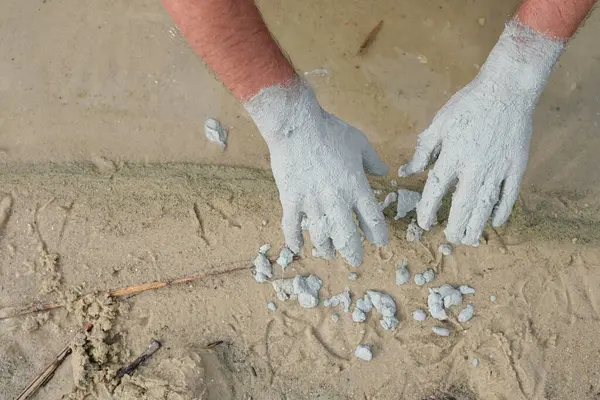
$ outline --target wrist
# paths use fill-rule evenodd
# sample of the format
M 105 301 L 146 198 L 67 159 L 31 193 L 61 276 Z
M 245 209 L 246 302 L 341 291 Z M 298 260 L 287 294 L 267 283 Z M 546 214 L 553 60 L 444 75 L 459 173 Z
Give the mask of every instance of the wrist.
M 565 45 L 564 40 L 558 40 L 547 37 L 522 24 L 515 18 L 507 23 L 503 32 L 482 68 L 479 75 L 483 78 L 496 80 L 508 90 L 519 92 L 535 101 L 538 99 L 546 85 L 550 75 Z
M 298 129 L 306 124 L 313 123 L 321 115 L 322 110 L 311 87 L 303 80 L 297 77 L 285 85 L 276 85 L 264 88 L 244 104 L 246 110 L 252 118 L 264 138 L 268 144 L 282 140 L 294 134 Z

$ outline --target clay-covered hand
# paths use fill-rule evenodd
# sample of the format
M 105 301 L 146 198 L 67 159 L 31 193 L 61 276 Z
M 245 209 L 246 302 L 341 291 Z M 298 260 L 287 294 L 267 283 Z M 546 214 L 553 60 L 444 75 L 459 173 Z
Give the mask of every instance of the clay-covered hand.
M 478 245 L 480 236 L 490 216 L 494 227 L 502 225 L 506 222 L 516 201 L 528 158 L 534 108 L 564 45 L 561 41 L 553 40 L 531 30 L 515 21 L 511 21 L 506 26 L 502 35 L 475 79 L 452 97 L 438 113 L 429 127 L 419 135 L 414 157 L 398 170 L 401 177 L 423 171 L 437 157 L 435 164 L 429 173 L 422 197 L 417 207 L 418 224 L 424 229 L 428 229 L 437 222 L 436 213 L 444 196 L 450 188 L 456 184 L 450 212 L 445 231 L 447 239 L 454 243 Z
M 334 256 L 336 250 L 353 266 L 361 265 L 364 257 L 361 235 L 353 217 L 354 213 L 367 240 L 377 245 L 385 245 L 388 240 L 388 228 L 382 212 L 369 185 L 365 171 L 380 175 L 387 173 L 387 168 L 362 132 L 323 110 L 317 101 L 314 92 L 299 78 L 292 85 L 284 87 L 276 86 L 264 89 L 244 105 L 267 143 L 270 151 L 272 171 L 278 188 L 283 209 L 283 228 L 286 244 L 294 253 L 298 253 L 303 244 L 301 221 L 306 216 L 311 239 L 318 254 L 328 258 Z

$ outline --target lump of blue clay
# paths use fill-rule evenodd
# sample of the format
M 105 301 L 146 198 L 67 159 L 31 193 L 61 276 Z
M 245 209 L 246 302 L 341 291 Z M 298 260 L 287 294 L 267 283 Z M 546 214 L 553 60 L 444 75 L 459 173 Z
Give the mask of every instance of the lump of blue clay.
M 266 255 L 269 250 L 271 249 L 271 245 L 269 244 L 263 244 L 259 249 L 259 254 L 261 254 Z
M 418 226 L 417 222 L 413 219 L 410 224 L 408 226 L 406 233 L 406 239 L 409 243 L 410 242 L 420 241 L 423 231 L 422 228 Z
M 357 323 L 361 323 L 365 321 L 366 319 L 366 313 L 360 309 L 356 307 L 355 307 L 352 314 L 352 320 Z
M 361 298 L 356 301 L 355 307 L 352 314 L 352 318 L 354 322 L 360 323 L 366 321 L 366 314 L 372 311 L 373 305 L 369 296 L 365 294 L 364 298 Z
M 399 264 L 396 270 L 396 284 L 398 285 L 402 285 L 407 283 L 410 279 L 410 273 L 408 270 L 408 264 L 407 260 L 403 259 Z
M 272 302 L 268 302 L 267 305 L 267 307 L 270 311 L 275 312 L 277 309 L 276 305 Z
M 272 267 L 270 262 L 267 258 L 264 253 L 259 253 L 256 257 L 253 263 L 254 267 L 253 273 L 254 277 L 257 282 L 262 283 L 273 277 L 272 276 Z
M 348 279 L 352 281 L 356 281 L 358 278 L 358 274 L 353 272 L 348 274 Z
M 420 309 L 418 309 L 413 312 L 413 319 L 417 321 L 422 321 L 426 320 L 427 316 L 426 312 Z
M 432 269 L 428 269 L 422 273 L 423 278 L 425 282 L 425 283 L 429 283 L 433 281 L 435 278 L 435 273 Z
M 462 285 L 460 286 L 459 287 L 459 291 L 464 295 L 471 294 L 475 294 L 475 289 L 472 288 L 466 285 Z
M 474 367 L 477 367 L 479 364 L 479 360 L 477 359 L 473 359 L 472 363 Z
M 294 294 L 297 295 L 297 300 L 301 307 L 306 308 L 313 308 L 317 306 L 319 302 L 319 298 L 318 294 L 322 284 L 321 279 L 315 275 L 311 275 L 307 278 L 297 275 L 293 281 Z
M 469 321 L 473 316 L 474 312 L 474 308 L 472 305 L 468 305 L 459 313 L 458 317 L 458 321 L 462 323 L 465 322 Z
M 351 300 L 349 292 L 349 288 L 346 287 L 343 292 L 333 296 L 331 298 L 324 300 L 324 307 L 335 307 L 342 304 L 345 312 L 350 312 L 350 308 Z
M 383 328 L 387 330 L 395 328 L 399 322 L 395 315 L 396 313 L 396 306 L 394 301 L 392 297 L 388 294 L 382 293 L 375 291 L 368 290 L 367 293 L 373 305 L 378 312 L 382 314 L 382 319 L 380 323 Z
M 278 279 L 272 281 L 272 285 L 276 293 L 278 299 L 282 301 L 293 300 L 297 298 L 297 296 L 294 292 L 293 282 L 294 280 L 292 277 L 287 279 Z
M 281 266 L 281 268 L 285 269 L 293 260 L 294 254 L 287 246 L 284 246 L 281 251 L 277 260 L 276 259 L 277 264 Z
M 385 198 L 384 201 L 379 203 L 380 207 L 382 211 L 388 207 L 390 205 L 397 200 L 397 193 L 395 192 L 391 192 L 393 193 L 389 193 Z
M 451 255 L 453 250 L 452 245 L 448 244 L 441 244 L 439 247 L 439 252 L 445 256 L 449 256 Z
M 437 293 L 442 297 L 444 303 L 444 307 L 448 308 L 454 305 L 460 305 L 462 302 L 462 294 L 459 290 L 448 284 L 445 284 L 438 288 L 433 288 L 432 290 Z
M 428 297 L 428 309 L 431 316 L 436 319 L 441 320 L 446 320 L 448 317 L 445 311 L 443 302 L 442 297 L 439 293 L 437 293 L 430 289 Z
M 426 282 L 426 281 L 422 273 L 417 273 L 419 274 L 415 274 L 414 279 L 415 283 L 420 286 L 424 285 Z
M 365 361 L 370 361 L 372 358 L 372 353 L 369 345 L 358 345 L 355 351 L 355 356 L 359 359 Z
M 436 335 L 444 337 L 450 336 L 450 330 L 444 327 L 441 327 L 435 326 L 431 328 L 433 329 L 432 330 Z
M 411 211 L 415 209 L 417 204 L 421 200 L 421 195 L 420 193 L 404 189 L 400 189 L 397 193 L 397 205 L 396 214 L 394 218 L 396 220 L 403 218 Z
M 208 140 L 212 142 L 217 143 L 221 148 L 221 150 L 225 150 L 226 146 L 227 132 L 216 119 L 207 119 L 205 123 L 205 134 Z

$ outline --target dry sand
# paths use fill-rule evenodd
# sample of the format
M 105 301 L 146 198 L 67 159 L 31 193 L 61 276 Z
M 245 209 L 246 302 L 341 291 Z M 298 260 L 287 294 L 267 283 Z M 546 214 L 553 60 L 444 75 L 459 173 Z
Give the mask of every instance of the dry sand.
M 103 294 L 109 289 L 200 272 L 220 271 L 249 265 L 260 245 L 271 242 L 273 255 L 282 245 L 278 196 L 268 168 L 268 152 L 246 115 L 192 53 L 157 1 L 80 3 L 72 0 L 29 3 L 7 0 L 0 5 L 0 309 L 36 301 L 63 302 L 66 308 L 0 321 L 0 398 L 12 399 L 75 336 L 74 352 L 36 398 L 141 399 L 598 399 L 600 395 L 600 345 L 596 339 L 600 326 L 600 170 L 597 166 L 600 114 L 599 13 L 590 18 L 563 58 L 536 112 L 532 156 L 523 193 L 507 229 L 486 232 L 487 239 L 478 249 L 459 247 L 443 260 L 437 249 L 443 238 L 441 225 L 424 236 L 421 244 L 403 240 L 408 220 L 393 221 L 393 210 L 388 210 L 392 242 L 381 250 L 367 245 L 366 259 L 355 282 L 347 279 L 350 268 L 340 260 L 326 261 L 311 257 L 307 247 L 285 276 L 314 273 L 323 279 L 322 298 L 341 292 L 346 285 L 356 297 L 368 289 L 384 290 L 396 299 L 400 324 L 395 331 L 383 331 L 375 314 L 364 324 L 353 324 L 349 314 L 321 307 L 310 310 L 277 301 L 270 286 L 257 284 L 247 269 L 113 301 Z M 393 171 L 410 156 L 418 133 L 450 95 L 474 76 L 515 4 L 492 2 L 341 2 L 260 2 L 267 22 L 301 71 L 327 68 L 327 76 L 307 75 L 326 108 L 364 129 Z M 448 339 L 433 335 L 431 318 L 421 323 L 412 320 L 413 310 L 426 307 L 426 287 L 394 286 L 395 266 L 405 257 L 413 274 L 433 267 L 438 275 L 432 285 L 466 283 L 478 291 L 466 299 L 475 306 L 475 317 L 463 325 L 453 320 L 443 325 L 453 330 Z M 141 353 L 153 337 L 164 346 L 131 377 L 115 382 L 114 373 Z M 205 118 L 216 117 L 231 130 L 225 153 L 202 136 Z M 405 188 L 420 189 L 424 176 L 403 180 L 391 176 L 371 181 L 387 195 L 395 179 Z M 369 52 L 360 59 L 354 55 L 363 38 L 382 18 L 386 23 Z M 374 358 L 368 363 L 352 356 L 359 343 L 371 344 Z M 88 335 L 76 334 L 86 321 L 96 324 Z M 267 310 L 269 300 L 278 304 L 277 312 Z M 341 313 L 337 323 L 330 318 L 333 312 Z

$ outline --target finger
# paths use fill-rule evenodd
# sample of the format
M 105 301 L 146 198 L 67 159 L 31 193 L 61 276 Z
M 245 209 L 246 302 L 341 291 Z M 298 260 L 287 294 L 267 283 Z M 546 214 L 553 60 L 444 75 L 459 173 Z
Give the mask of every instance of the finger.
M 363 165 L 366 170 L 370 173 L 376 175 L 386 175 L 388 172 L 388 167 L 380 158 L 378 154 L 374 148 L 367 139 L 365 146 L 362 152 L 363 160 Z
M 350 265 L 357 267 L 361 264 L 364 258 L 364 253 L 358 228 L 352 216 L 352 210 L 348 207 L 343 206 L 336 207 L 332 210 L 330 215 L 331 219 L 331 238 L 335 248 L 347 261 Z
M 389 233 L 387 223 L 379 205 L 371 193 L 368 194 L 359 199 L 354 210 L 358 219 L 360 228 L 364 234 L 368 241 L 378 246 L 382 246 L 388 243 L 388 237 Z
M 330 236 L 329 216 L 325 215 L 320 206 L 314 205 L 307 210 L 308 228 L 312 243 L 314 247 L 313 255 L 319 257 L 330 259 L 334 258 L 335 254 L 335 250 L 332 242 Z
M 417 217 L 419 226 L 424 229 L 428 230 L 437 223 L 437 212 L 444 196 L 456 179 L 456 166 L 454 160 L 442 151 L 438 160 L 434 167 L 429 173 L 422 195 L 421 199 L 417 205 Z
M 415 152 L 411 160 L 399 168 L 398 173 L 399 177 L 405 177 L 425 170 L 435 149 L 439 146 L 441 141 L 440 139 L 439 128 L 431 126 L 420 134 L 418 138 Z
M 465 235 L 467 226 L 477 202 L 477 197 L 481 189 L 483 182 L 483 169 L 479 169 L 480 172 L 476 172 L 466 173 L 459 177 L 459 182 L 452 199 L 452 203 L 448 220 L 447 226 L 445 230 L 446 238 L 453 243 L 461 243 Z
M 483 184 L 478 196 L 477 203 L 473 211 L 470 219 L 467 225 L 465 235 L 462 240 L 462 243 L 466 245 L 477 246 L 479 243 L 479 239 L 495 205 L 497 204 L 500 191 L 501 180 L 495 177 Z
M 287 205 L 283 207 L 282 228 L 284 235 L 286 245 L 293 253 L 298 254 L 303 245 L 303 238 L 301 226 L 302 215 L 297 207 Z
M 498 227 L 504 225 L 508 219 L 519 194 L 520 187 L 523 177 L 523 172 L 519 171 L 515 171 L 505 179 L 503 186 L 500 201 L 493 212 L 492 227 Z

